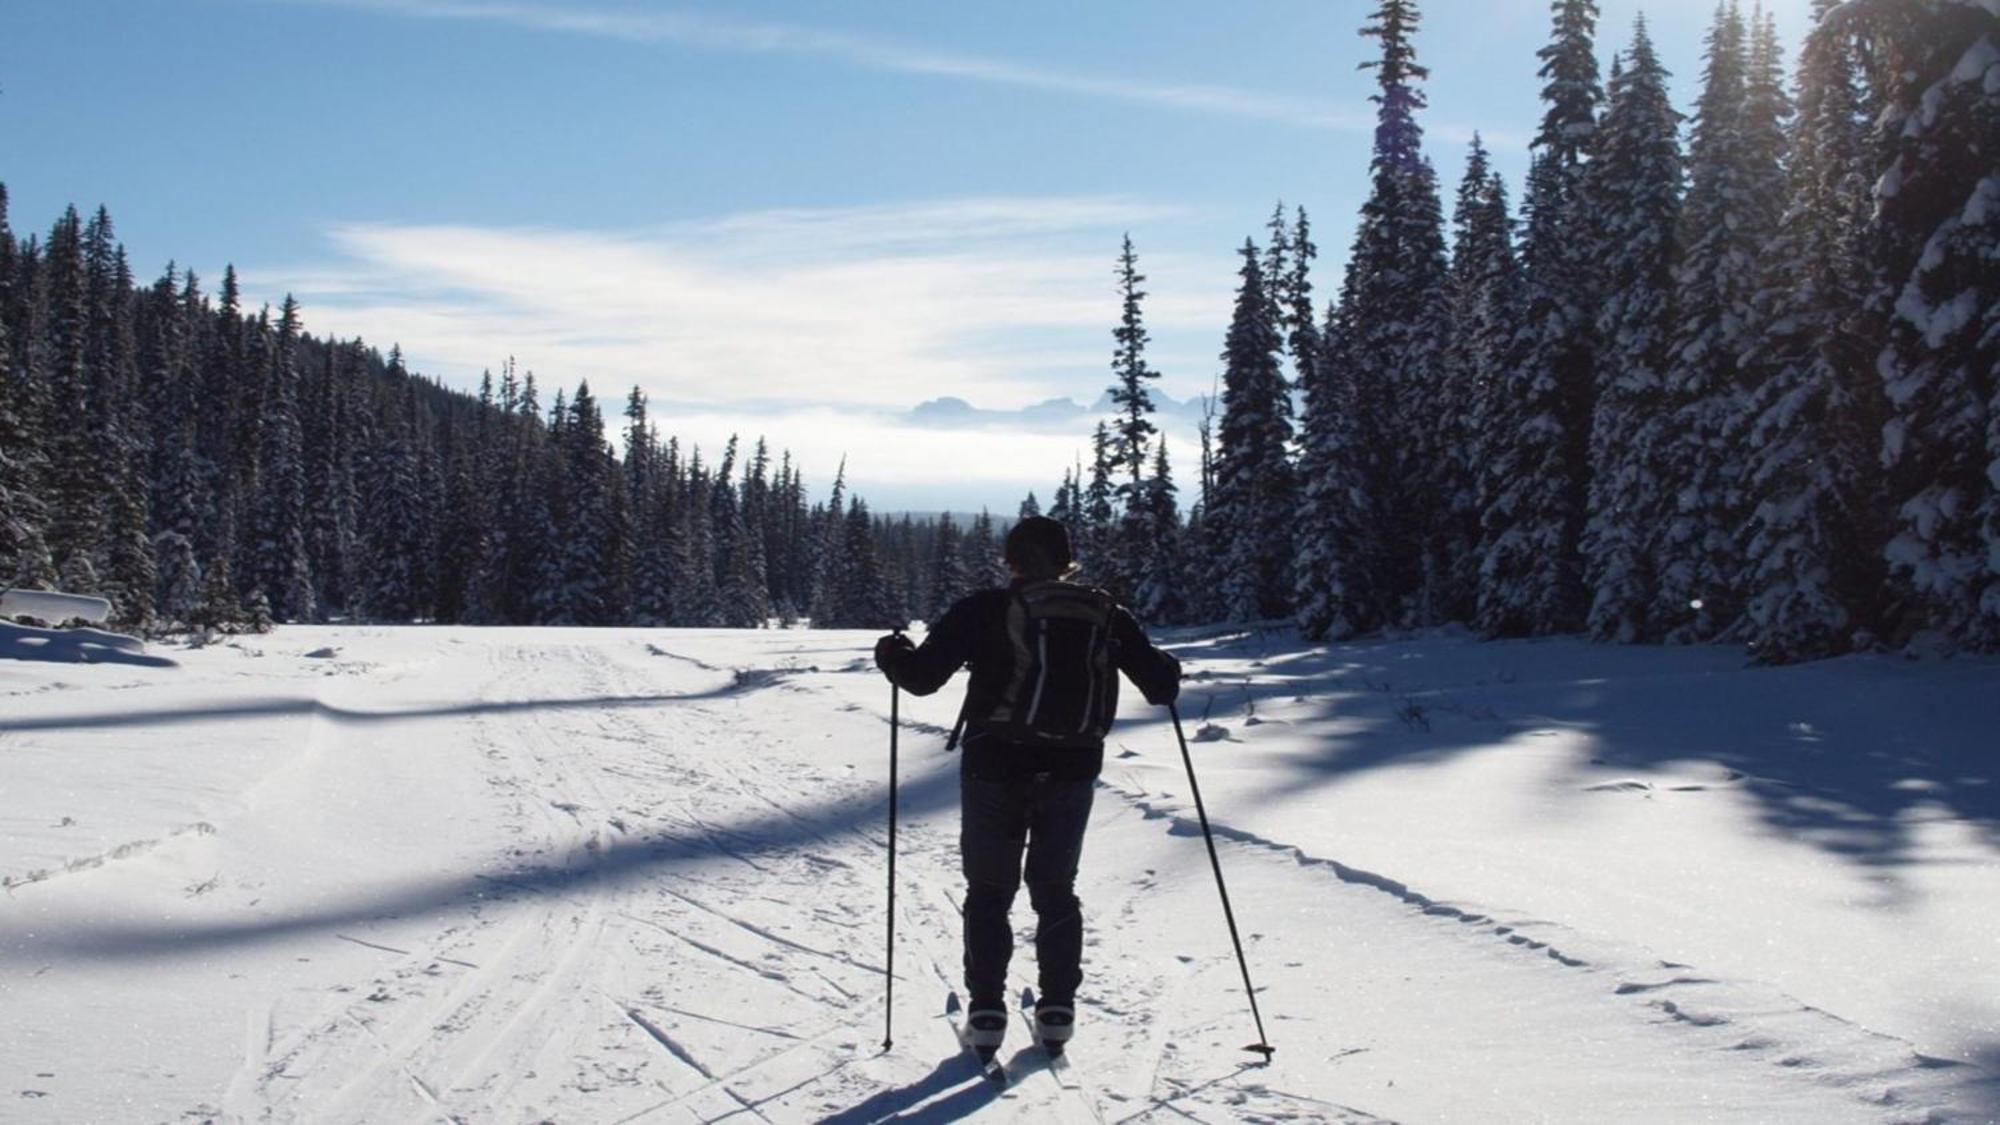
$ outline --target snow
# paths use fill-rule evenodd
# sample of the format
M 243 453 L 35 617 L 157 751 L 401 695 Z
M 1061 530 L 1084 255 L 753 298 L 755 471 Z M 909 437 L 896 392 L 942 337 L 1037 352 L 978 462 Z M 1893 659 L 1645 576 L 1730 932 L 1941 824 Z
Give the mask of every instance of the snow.
M 1974 42 L 1962 57 L 1947 80 L 1951 83 L 1982 82 L 1987 90 L 1992 90 L 1995 69 L 2000 69 L 2000 45 L 1991 37 L 1984 37 Z
M 1112 740 L 1078 886 L 1088 918 L 1086 980 L 1069 1072 L 1039 1070 L 1010 1031 L 1017 1082 L 995 1092 L 955 1058 L 941 1004 L 957 980 L 956 759 L 941 750 L 959 692 L 904 699 L 894 1049 L 881 1051 L 887 688 L 866 657 L 872 635 L 834 632 L 295 627 L 198 649 L 152 648 L 166 666 L 0 663 L 0 1119 L 13 1120 L 881 1120 L 1493 1121 L 1936 1121 L 2000 1116 L 2000 795 L 1991 748 L 1997 663 L 1858 657 L 1780 669 L 1747 669 L 1730 649 L 1597 647 L 1568 640 L 1480 644 L 1455 634 L 1310 648 L 1277 633 L 1178 637 L 1191 676 L 1182 705 L 1206 801 L 1276 1058 L 1264 1069 L 1238 1048 L 1255 1039 L 1170 726 L 1135 697 Z M 1032 953 L 1023 945 L 1015 985 L 1032 983 Z
M 109 616 L 111 609 L 109 601 L 100 597 L 64 593 L 52 591 L 11 588 L 0 588 L 0 617 L 32 617 L 43 621 L 59 623 L 79 619 L 100 624 Z

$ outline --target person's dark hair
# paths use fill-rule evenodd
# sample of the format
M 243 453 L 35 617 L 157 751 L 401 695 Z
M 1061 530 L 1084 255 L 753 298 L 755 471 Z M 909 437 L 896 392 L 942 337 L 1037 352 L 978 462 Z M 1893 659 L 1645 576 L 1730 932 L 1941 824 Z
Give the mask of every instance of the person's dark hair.
M 1042 516 L 1023 517 L 1010 529 L 1005 539 L 1004 560 L 1031 582 L 1067 577 L 1077 569 L 1067 528 L 1060 521 Z

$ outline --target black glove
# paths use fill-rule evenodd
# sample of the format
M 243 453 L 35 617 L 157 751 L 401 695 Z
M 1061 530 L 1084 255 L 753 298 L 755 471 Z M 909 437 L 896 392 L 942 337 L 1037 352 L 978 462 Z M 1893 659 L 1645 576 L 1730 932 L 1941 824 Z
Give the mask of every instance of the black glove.
M 915 644 L 906 636 L 899 633 L 882 636 L 875 644 L 874 655 L 876 663 L 893 682 L 892 667 L 903 657 L 915 651 Z

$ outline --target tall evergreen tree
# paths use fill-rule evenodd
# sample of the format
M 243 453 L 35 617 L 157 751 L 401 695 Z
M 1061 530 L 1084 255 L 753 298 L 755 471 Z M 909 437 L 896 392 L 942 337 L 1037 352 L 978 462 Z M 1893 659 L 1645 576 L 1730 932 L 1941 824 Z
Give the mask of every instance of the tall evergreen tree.
M 1682 116 L 1671 107 L 1666 86 L 1667 76 L 1641 17 L 1630 48 L 1613 77 L 1596 160 L 1592 166 L 1587 190 L 1601 227 L 1600 277 L 1604 299 L 1597 318 L 1598 382 L 1591 432 L 1589 518 L 1581 543 L 1590 602 L 1586 625 L 1595 639 L 1631 643 L 1653 634 L 1650 613 L 1658 590 L 1649 543 L 1674 487 L 1662 457 L 1672 439 L 1671 420 L 1664 416 L 1664 377 L 1673 322 L 1673 277 L 1677 261 L 1683 165 L 1677 134 Z
M 12 350 L 5 319 L 0 317 L 0 584 L 38 587 L 53 579 L 53 565 L 40 529 L 45 513 L 37 491 L 40 474 L 38 445 L 19 407 L 18 380 L 12 370 Z M 0 225 L 0 238 L 10 237 Z
M 851 501 L 841 525 L 843 532 L 842 564 L 837 579 L 837 594 L 833 613 L 824 626 L 832 628 L 879 629 L 905 625 L 908 621 L 898 620 L 900 611 L 894 602 L 876 546 L 874 526 L 866 502 L 857 498 Z
M 933 568 L 929 583 L 931 595 L 924 614 L 926 620 L 934 624 L 949 607 L 973 589 L 962 552 L 962 535 L 948 511 L 937 521 L 932 550 Z
M 1123 578 L 1118 572 L 1116 541 L 1118 509 L 1116 503 L 1120 467 L 1115 439 L 1106 425 L 1100 421 L 1093 434 L 1090 480 L 1080 499 L 1075 529 L 1084 573 L 1090 581 L 1106 587 L 1122 586 Z
M 1151 419 L 1155 408 L 1148 385 L 1160 376 L 1146 361 L 1145 348 L 1150 339 L 1143 322 L 1142 308 L 1144 275 L 1138 271 L 1136 255 L 1129 234 L 1125 236 L 1117 271 L 1121 302 L 1121 320 L 1114 332 L 1113 376 L 1110 399 L 1119 412 L 1112 453 L 1119 467 L 1116 524 L 1107 565 L 1097 574 L 1115 596 L 1127 597 L 1143 566 L 1148 546 L 1144 471 L 1149 440 L 1157 430 Z
M 1782 176 L 1783 153 L 1770 147 L 1785 98 L 1778 85 L 1776 45 L 1763 24 L 1752 30 L 1734 5 L 1720 13 L 1709 40 L 1708 66 L 1689 150 L 1690 186 L 1683 213 L 1684 258 L 1676 286 L 1676 319 L 1664 382 L 1676 436 L 1662 457 L 1673 469 L 1676 499 L 1656 543 L 1654 567 L 1661 581 L 1652 616 L 1669 640 L 1717 639 L 1737 622 L 1742 606 L 1741 526 L 1747 513 L 1742 426 L 1753 390 L 1741 359 L 1750 345 L 1760 267 L 1774 239 L 1783 194 L 1771 185 Z
M 296 401 L 298 377 L 296 368 L 300 328 L 298 303 L 287 295 L 275 334 L 261 342 L 265 389 L 261 399 L 264 413 L 254 534 L 249 581 L 253 590 L 263 590 L 277 621 L 310 621 L 315 615 L 316 605 L 305 535 L 305 471 Z
M 2000 35 L 1988 0 L 1853 0 L 1828 17 L 1839 33 L 1862 35 L 1871 49 L 1870 84 L 1880 92 L 1879 151 L 1884 167 L 1876 186 L 1871 307 L 1886 324 L 1886 342 L 1877 361 L 1892 412 L 1883 433 L 1891 516 L 1886 554 L 1897 602 L 1890 615 L 1891 638 L 1901 640 L 1929 628 L 1958 643 L 1989 648 L 2000 644 L 2000 272 L 1992 267 L 2000 248 L 2000 176 L 1994 172 L 1994 152 L 2000 152 Z
M 815 627 L 832 627 L 840 611 L 841 586 L 846 568 L 846 518 L 845 457 L 839 464 L 827 506 L 817 511 L 812 535 L 815 545 L 812 567 L 812 594 L 809 614 Z
M 40 587 L 54 581 L 54 564 L 43 536 L 48 513 L 39 491 L 46 474 L 37 415 L 33 373 L 16 360 L 16 344 L 10 337 L 9 324 L 16 310 L 14 237 L 8 224 L 6 188 L 0 183 L 0 585 Z
M 1288 250 L 1287 269 L 1277 290 L 1279 321 L 1292 361 L 1295 380 L 1301 384 L 1317 362 L 1319 347 L 1319 330 L 1310 270 L 1319 253 L 1311 237 L 1309 219 L 1303 206 L 1295 210 L 1295 220 L 1286 238 Z
M 1862 94 L 1853 39 L 1826 25 L 1835 0 L 1817 0 L 1815 28 L 1801 57 L 1788 200 L 1759 301 L 1760 321 L 1749 359 L 1757 388 L 1748 440 L 1755 505 L 1747 551 L 1747 638 L 1760 660 L 1785 661 L 1837 654 L 1876 616 L 1883 577 L 1877 459 L 1886 406 L 1869 347 L 1867 230 L 1872 207 Z
M 1488 461 L 1498 472 L 1485 518 L 1478 625 L 1491 636 L 1580 629 L 1585 617 L 1579 546 L 1586 506 L 1589 436 L 1594 391 L 1596 295 L 1593 213 L 1585 197 L 1585 178 L 1597 141 L 1597 110 L 1602 97 L 1594 52 L 1595 0 L 1554 0 L 1552 39 L 1539 53 L 1545 111 L 1535 142 L 1524 207 L 1528 217 L 1523 244 L 1525 356 L 1506 394 L 1515 402 L 1511 448 Z
M 1292 602 L 1290 565 L 1296 492 L 1290 445 L 1292 434 L 1290 394 L 1280 367 L 1281 341 L 1256 247 L 1246 238 L 1235 310 L 1224 351 L 1223 398 L 1216 494 L 1207 513 L 1220 532 L 1225 557 L 1222 594 L 1230 621 L 1251 621 L 1289 615 Z
M 970 589 L 975 590 L 1005 585 L 1009 576 L 1002 562 L 1002 545 L 990 512 L 982 509 L 980 515 L 974 519 L 962 542 L 961 551 L 962 563 Z
M 617 577 L 623 561 L 624 531 L 615 517 L 611 460 L 606 449 L 602 414 L 585 380 L 567 404 L 567 418 L 557 462 L 561 465 L 562 511 L 560 561 L 560 593 L 553 603 L 553 623 L 599 626 L 619 622 L 623 609 L 616 596 Z
M 53 226 L 43 255 L 44 355 L 49 398 L 43 423 L 48 444 L 47 488 L 50 511 L 46 537 L 54 563 L 66 583 L 79 580 L 73 576 L 86 572 L 95 587 L 94 562 L 102 543 L 102 464 L 92 443 L 87 292 L 81 220 L 73 206 Z
M 1308 490 L 1301 517 L 1298 579 L 1302 625 L 1308 636 L 1341 635 L 1432 615 L 1429 604 L 1442 576 L 1428 572 L 1437 520 L 1436 495 L 1442 418 L 1463 408 L 1440 382 L 1439 342 L 1445 327 L 1446 262 L 1442 215 L 1434 170 L 1422 152 L 1423 132 L 1416 115 L 1427 103 L 1418 84 L 1429 72 L 1416 62 L 1414 38 L 1421 14 L 1412 0 L 1382 0 L 1362 34 L 1380 41 L 1380 57 L 1363 65 L 1377 73 L 1377 118 L 1370 184 L 1341 294 L 1305 389 L 1307 415 L 1303 467 Z
M 1475 136 L 1457 196 L 1453 219 L 1453 247 L 1446 291 L 1449 326 L 1441 359 L 1440 380 L 1449 407 L 1439 413 L 1440 458 L 1434 476 L 1437 525 L 1430 540 L 1428 616 L 1434 620 L 1472 621 L 1478 606 L 1483 512 L 1491 499 L 1483 486 L 1501 482 L 1485 472 L 1490 450 L 1496 455 L 1506 450 L 1515 436 L 1505 425 L 1513 421 L 1513 404 L 1502 395 L 1521 355 L 1519 321 L 1522 283 L 1505 189 L 1481 140 Z
M 1131 606 L 1150 625 L 1179 624 L 1186 616 L 1188 604 L 1182 565 L 1184 554 L 1181 525 L 1168 456 L 1165 436 L 1160 437 L 1145 491 L 1144 514 L 1149 550 L 1145 553 L 1138 573 Z
M 360 605 L 365 615 L 376 621 L 394 623 L 416 620 L 426 609 L 422 590 L 423 516 L 416 448 L 404 420 L 398 419 L 390 424 L 388 442 L 378 453 L 371 474 L 364 535 L 366 567 Z M 522 605 L 515 620 L 532 621 L 528 607 Z

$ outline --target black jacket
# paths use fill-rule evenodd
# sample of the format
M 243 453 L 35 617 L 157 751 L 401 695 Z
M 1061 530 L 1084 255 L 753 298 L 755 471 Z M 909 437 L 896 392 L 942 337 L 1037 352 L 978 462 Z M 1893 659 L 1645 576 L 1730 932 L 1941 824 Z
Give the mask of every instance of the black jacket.
M 1103 746 L 1101 738 L 1066 747 L 1025 745 L 1000 735 L 976 718 L 990 713 L 1013 677 L 1018 658 L 1007 633 L 1006 617 L 1020 583 L 978 591 L 955 603 L 928 633 L 922 645 L 913 649 L 886 648 L 881 654 L 882 669 L 892 682 L 918 696 L 937 692 L 961 666 L 970 666 L 970 680 L 963 712 L 967 717 L 964 770 L 979 777 L 1004 777 L 1046 772 L 1068 777 L 1095 777 L 1101 768 Z M 1180 668 L 1177 658 L 1153 645 L 1128 610 L 1117 606 L 1110 615 L 1110 658 L 1152 704 L 1165 705 L 1178 699 Z

